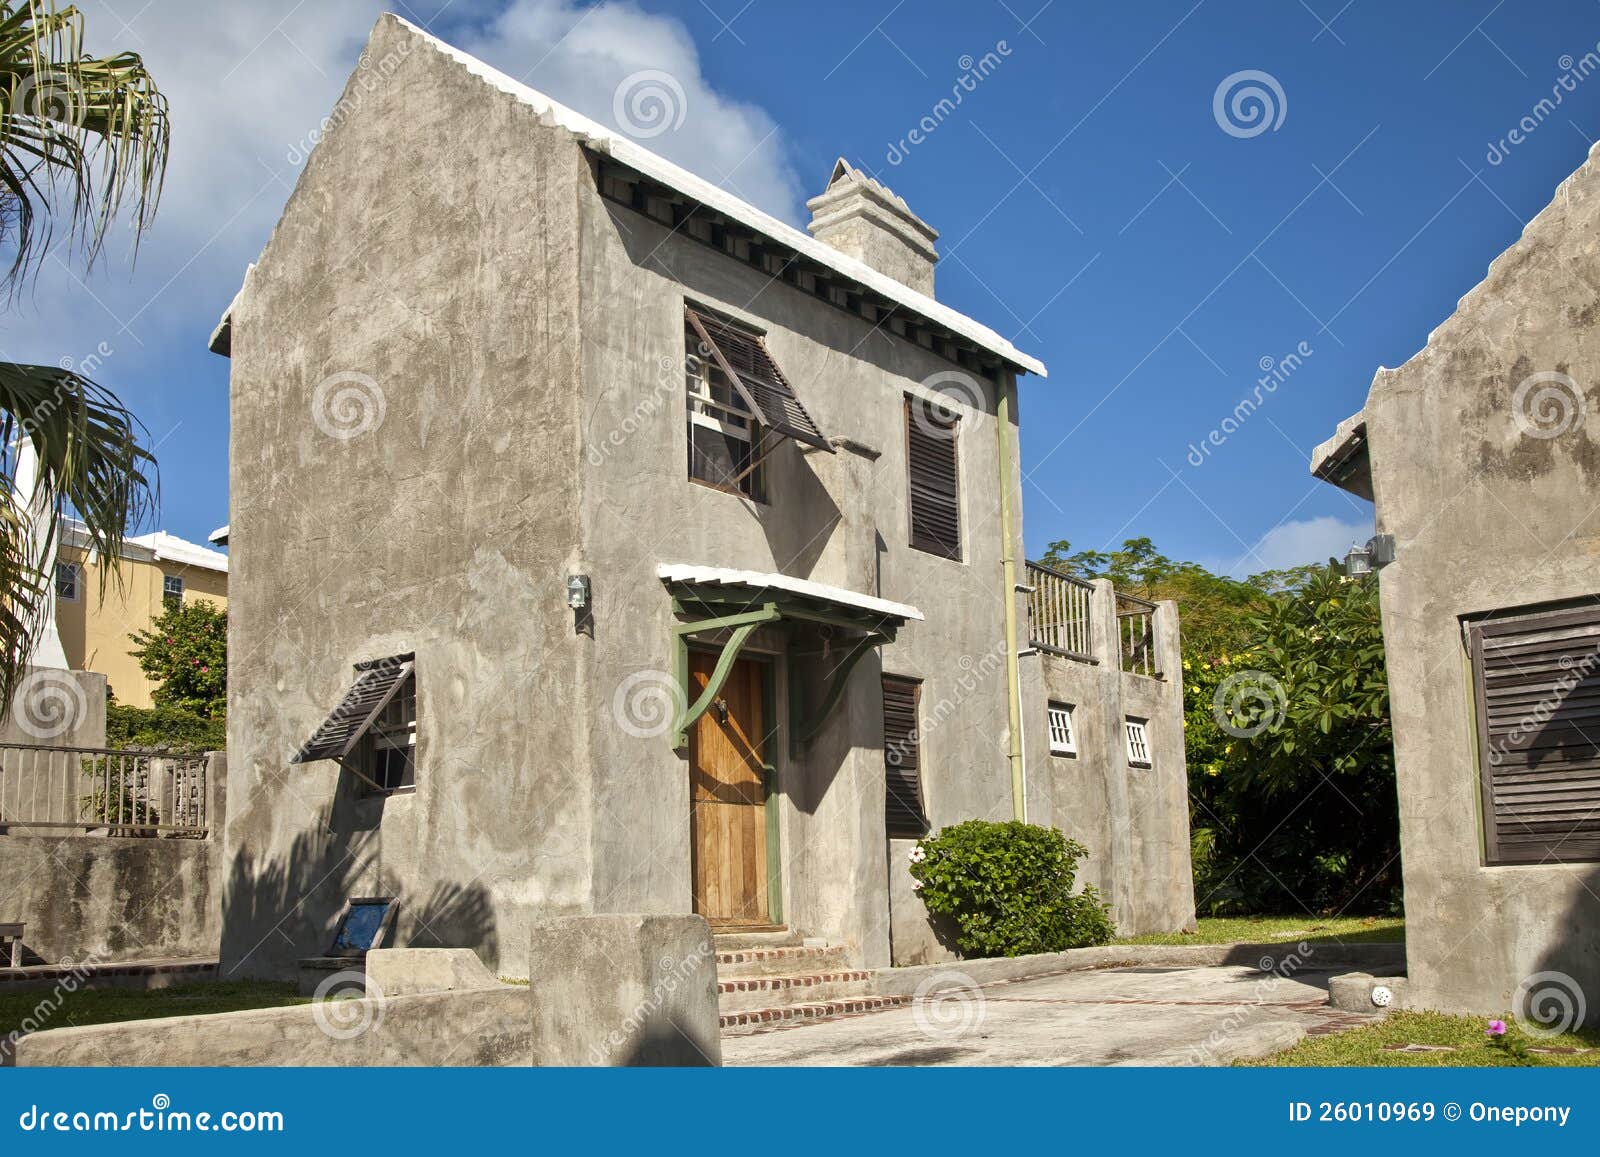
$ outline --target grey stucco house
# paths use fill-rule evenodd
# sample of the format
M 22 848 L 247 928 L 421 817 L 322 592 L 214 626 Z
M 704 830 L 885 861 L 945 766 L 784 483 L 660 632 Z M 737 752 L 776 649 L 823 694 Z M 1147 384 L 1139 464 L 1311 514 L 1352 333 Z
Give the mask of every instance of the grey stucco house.
M 396 942 L 473 947 L 504 974 L 526 974 L 529 929 L 541 917 L 590 912 L 702 913 L 719 929 L 787 929 L 845 947 L 857 967 L 947 956 L 911 891 L 904 853 L 918 833 L 972 817 L 1057 823 L 1092 846 L 1088 875 L 1108 890 L 1126 931 L 1174 929 L 1192 921 L 1175 609 L 1118 604 L 1108 585 L 1041 585 L 1022 561 L 1016 379 L 1043 365 L 932 296 L 936 233 L 894 195 L 841 160 L 813 209 L 809 236 L 391 16 L 384 17 L 267 245 L 212 340 L 232 360 L 229 871 L 223 902 L 223 971 L 279 975 L 321 948 L 349 896 L 400 896 Z
M 1600 475 L 1600 330 L 1600 163 L 1594 151 L 1409 362 L 1375 375 L 1365 406 L 1315 452 L 1313 474 L 1375 503 L 1379 572 L 1397 762 L 1408 953 L 1407 1003 L 1420 1007 L 1540 1015 L 1555 1024 L 1600 1016 Z

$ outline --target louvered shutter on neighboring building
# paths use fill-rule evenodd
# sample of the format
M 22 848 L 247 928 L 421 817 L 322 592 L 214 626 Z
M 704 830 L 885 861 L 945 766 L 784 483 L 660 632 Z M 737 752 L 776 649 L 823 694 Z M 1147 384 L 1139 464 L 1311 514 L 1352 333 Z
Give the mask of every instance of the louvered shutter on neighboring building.
M 1469 627 L 1476 698 L 1487 862 L 1491 864 L 1585 862 L 1600 860 L 1600 606 L 1484 620 Z
M 961 558 L 958 487 L 957 418 L 919 399 L 908 398 L 906 402 L 907 448 L 909 478 L 910 546 L 953 559 Z
M 919 838 L 928 831 L 920 784 L 920 730 L 918 720 L 919 683 L 885 676 L 882 681 L 886 791 L 886 825 L 890 838 Z

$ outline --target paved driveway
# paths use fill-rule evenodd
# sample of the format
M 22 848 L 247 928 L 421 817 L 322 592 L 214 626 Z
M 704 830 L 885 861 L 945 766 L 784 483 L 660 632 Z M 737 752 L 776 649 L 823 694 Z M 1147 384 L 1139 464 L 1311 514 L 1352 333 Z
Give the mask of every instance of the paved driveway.
M 1175 1065 L 1226 1064 L 1238 1057 L 1263 1055 L 1293 1043 L 1306 1033 L 1333 1031 L 1376 1019 L 1343 1013 L 1325 1006 L 1328 973 L 1305 971 L 1286 979 L 1245 967 L 1126 967 L 1069 973 L 978 988 L 963 984 L 959 971 L 953 968 L 927 996 L 903 1008 L 723 1039 L 724 1064 L 731 1066 L 788 1065 L 841 1066 L 894 1065 L 1000 1066 L 1005 1065 Z

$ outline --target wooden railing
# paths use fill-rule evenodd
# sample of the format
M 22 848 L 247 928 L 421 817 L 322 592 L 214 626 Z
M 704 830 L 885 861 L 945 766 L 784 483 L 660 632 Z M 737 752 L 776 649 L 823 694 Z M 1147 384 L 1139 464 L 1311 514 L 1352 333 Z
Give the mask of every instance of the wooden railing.
M 1027 562 L 1026 567 L 1028 585 L 1033 588 L 1027 597 L 1029 614 L 1029 642 L 1033 647 L 1088 661 L 1093 659 L 1091 624 L 1093 585 L 1037 563 Z
M 1127 672 L 1157 677 L 1162 675 L 1156 660 L 1155 629 L 1155 618 L 1158 608 L 1155 603 L 1118 592 L 1116 596 L 1118 630 L 1122 669 Z
M 206 755 L 170 755 L 163 752 L 0 744 L 0 835 L 42 831 L 65 831 L 108 836 L 156 837 L 164 835 L 202 837 L 208 833 Z

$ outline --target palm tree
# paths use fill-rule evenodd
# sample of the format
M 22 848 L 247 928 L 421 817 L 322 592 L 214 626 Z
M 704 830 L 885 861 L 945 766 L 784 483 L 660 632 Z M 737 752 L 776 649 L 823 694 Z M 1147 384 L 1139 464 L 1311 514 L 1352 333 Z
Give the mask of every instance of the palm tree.
M 100 58 L 82 51 L 83 17 L 74 7 L 58 7 L 54 0 L 0 1 L 0 249 L 12 249 L 10 267 L 0 271 L 0 294 L 14 294 L 36 274 L 58 229 L 86 267 L 92 266 L 123 209 L 129 209 L 135 245 L 154 214 L 162 186 L 169 139 L 167 103 L 138 55 L 128 52 Z M 54 557 L 39 557 L 41 546 L 56 543 L 65 511 L 72 509 L 83 522 L 92 547 L 102 558 L 117 559 L 127 529 L 142 522 L 155 508 L 155 459 L 144 445 L 145 429 L 111 391 L 77 372 L 57 367 L 0 362 L 0 715 L 6 710 L 51 602 Z M 15 490 L 21 440 L 31 441 L 39 465 L 33 510 L 25 509 Z M 102 585 L 116 568 L 101 568 Z

